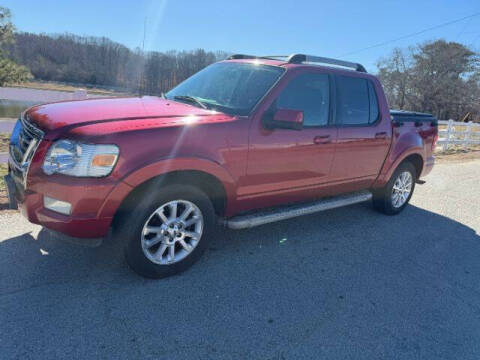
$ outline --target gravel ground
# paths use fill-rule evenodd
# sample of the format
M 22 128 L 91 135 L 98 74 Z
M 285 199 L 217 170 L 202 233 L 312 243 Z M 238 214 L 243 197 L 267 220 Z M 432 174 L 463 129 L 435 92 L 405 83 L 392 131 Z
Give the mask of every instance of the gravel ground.
M 12 132 L 14 127 L 17 120 L 15 119 L 0 118 L 0 133 L 10 133 Z
M 335 210 L 242 231 L 226 231 L 213 242 L 203 259 L 183 275 L 159 281 L 146 280 L 137 276 L 126 267 L 119 248 L 112 238 L 98 248 L 78 247 L 50 237 L 46 231 L 25 221 L 18 213 L 2 211 L 0 220 L 0 359 L 57 358 L 266 359 L 480 359 L 480 160 L 466 162 L 441 163 L 437 165 L 425 184 L 417 187 L 410 206 L 400 216 L 388 217 L 374 212 L 368 203 Z

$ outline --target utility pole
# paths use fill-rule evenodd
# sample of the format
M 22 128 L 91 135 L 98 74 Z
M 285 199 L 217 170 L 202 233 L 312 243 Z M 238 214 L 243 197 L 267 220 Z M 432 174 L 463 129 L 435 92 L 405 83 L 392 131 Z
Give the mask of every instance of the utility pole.
M 142 48 L 142 52 L 144 52 L 145 43 L 146 35 L 146 31 L 147 19 L 149 18 L 145 17 L 144 22 L 144 30 L 143 35 Z
M 139 96 L 143 96 L 145 89 L 145 80 L 144 82 L 146 61 L 145 52 L 145 47 L 146 31 L 147 21 L 148 17 L 145 17 L 144 22 L 144 27 L 142 45 L 142 57 L 143 61 L 142 62 L 142 67 L 139 82 Z

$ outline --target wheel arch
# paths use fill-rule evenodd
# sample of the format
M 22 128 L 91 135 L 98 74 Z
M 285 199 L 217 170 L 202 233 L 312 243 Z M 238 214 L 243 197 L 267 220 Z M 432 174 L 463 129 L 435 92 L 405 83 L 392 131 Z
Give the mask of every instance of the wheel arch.
M 112 226 L 116 226 L 116 221 L 125 214 L 132 210 L 139 198 L 145 194 L 158 188 L 173 185 L 186 185 L 194 187 L 200 190 L 206 194 L 212 202 L 216 215 L 221 216 L 225 213 L 227 201 L 227 194 L 223 183 L 215 176 L 206 172 L 195 170 L 177 170 L 162 174 L 151 177 L 133 188 L 123 200 L 117 209 L 113 217 Z
M 397 166 L 396 168 L 402 164 L 406 162 L 410 162 L 415 167 L 416 173 L 416 179 L 414 180 L 418 180 L 422 172 L 423 168 L 424 161 L 422 157 L 419 153 L 415 153 L 405 157 Z
M 396 169 L 403 163 L 407 161 L 411 162 L 414 166 L 417 172 L 416 177 L 417 181 L 421 175 L 425 161 L 423 155 L 423 149 L 419 147 L 409 148 L 406 152 L 405 150 L 401 155 L 395 157 L 397 158 L 392 162 L 387 160 L 387 164 L 390 163 L 390 165 L 384 165 L 384 168 L 372 187 L 373 188 L 380 188 L 384 186 L 389 180 L 393 174 Z

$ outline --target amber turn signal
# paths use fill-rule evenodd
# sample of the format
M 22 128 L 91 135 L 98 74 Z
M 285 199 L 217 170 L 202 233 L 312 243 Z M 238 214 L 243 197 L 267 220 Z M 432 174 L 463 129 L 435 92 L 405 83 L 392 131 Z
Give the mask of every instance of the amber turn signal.
M 92 160 L 91 165 L 95 167 L 112 167 L 115 163 L 117 156 L 113 154 L 99 154 L 94 156 Z

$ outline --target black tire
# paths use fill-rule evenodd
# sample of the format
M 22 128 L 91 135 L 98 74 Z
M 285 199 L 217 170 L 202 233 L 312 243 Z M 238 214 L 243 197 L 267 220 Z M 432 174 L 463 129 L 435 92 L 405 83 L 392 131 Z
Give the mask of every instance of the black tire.
M 415 186 L 416 174 L 416 170 L 414 166 L 411 162 L 405 162 L 400 164 L 393 174 L 388 183 L 383 188 L 379 189 L 373 191 L 373 205 L 375 209 L 385 214 L 390 215 L 395 215 L 400 213 L 407 206 L 414 191 Z M 411 190 L 409 195 L 407 199 L 403 205 L 399 207 L 394 207 L 392 197 L 392 192 L 395 181 L 400 175 L 406 171 L 410 172 L 411 177 L 412 181 Z
M 115 223 L 117 224 L 114 230 L 114 236 L 120 239 L 124 245 L 124 251 L 126 260 L 131 269 L 143 277 L 157 279 L 166 277 L 181 273 L 194 264 L 201 256 L 206 249 L 210 238 L 213 233 L 215 224 L 215 214 L 213 206 L 208 196 L 196 188 L 191 186 L 181 185 L 172 185 L 163 187 L 159 190 L 151 187 L 141 196 L 137 203 L 131 211 L 122 215 Z M 191 253 L 178 262 L 173 263 L 166 265 L 155 263 L 149 259 L 147 257 L 142 249 L 142 232 L 144 226 L 156 209 L 169 202 L 177 200 L 183 200 L 188 201 L 196 205 L 200 210 L 203 217 L 203 229 L 202 234 L 198 243 Z

